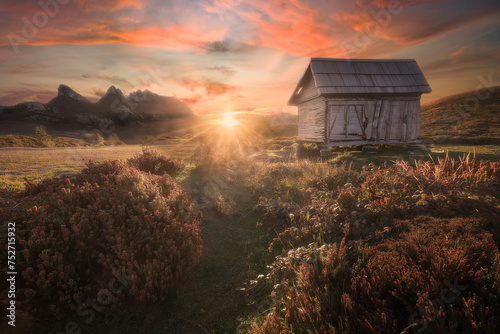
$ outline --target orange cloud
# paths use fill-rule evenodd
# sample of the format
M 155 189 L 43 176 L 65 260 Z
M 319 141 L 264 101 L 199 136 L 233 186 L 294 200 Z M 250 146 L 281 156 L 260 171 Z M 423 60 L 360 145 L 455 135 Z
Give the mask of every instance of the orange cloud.
M 150 27 L 134 30 L 117 32 L 113 32 L 114 36 L 126 44 L 148 46 L 164 47 L 168 48 L 179 49 L 196 46 L 208 40 L 217 40 L 223 38 L 225 32 L 220 30 L 204 31 L 203 34 L 201 30 L 191 25 L 180 26 L 174 25 L 165 29 L 157 27 Z
M 397 4 L 403 6 L 407 7 L 408 6 L 412 6 L 425 3 L 440 2 L 449 1 L 451 0 L 357 0 L 357 4 L 362 7 L 363 6 L 372 5 L 377 7 L 378 8 L 388 8 L 389 6 L 393 6 Z
M 180 100 L 184 103 L 188 105 L 193 105 L 199 102 L 201 99 L 202 98 L 201 95 L 195 95 L 190 97 L 184 98 L 180 98 Z
M 221 95 L 231 92 L 236 90 L 236 87 L 222 83 L 218 82 L 209 81 L 204 83 L 203 83 L 205 87 L 206 92 L 208 96 Z
M 417 43 L 479 20 L 500 10 L 498 5 L 463 6 L 443 14 L 445 8 L 451 6 L 451 0 L 359 0 L 352 2 L 338 0 L 324 1 L 280 0 L 257 0 L 253 1 L 209 0 L 187 3 L 181 0 L 172 0 L 167 3 L 161 0 L 138 1 L 134 0 L 74 0 L 59 6 L 56 14 L 47 16 L 38 4 L 27 0 L 9 0 L 2 4 L 4 14 L 0 39 L 0 45 L 19 44 L 41 45 L 58 44 L 97 44 L 120 43 L 131 45 L 159 47 L 170 49 L 182 49 L 197 48 L 209 52 L 247 52 L 250 45 L 260 47 L 269 47 L 300 56 L 346 56 L 342 43 L 358 44 L 356 55 L 361 55 L 368 50 L 375 51 L 367 45 L 384 40 L 393 42 L 393 46 Z M 27 20 L 31 25 L 36 14 L 41 12 L 48 20 L 27 38 L 24 32 Z M 393 14 L 387 24 L 379 22 L 385 19 L 377 14 L 395 7 L 403 8 L 402 14 Z M 425 4 L 436 3 L 432 11 Z M 236 43 L 228 44 L 223 42 L 231 39 Z
M 154 0 L 140 2 L 132 0 L 81 1 L 75 0 L 63 5 L 59 5 L 45 9 L 35 3 L 19 0 L 23 5 L 12 2 L 7 3 L 2 9 L 5 13 L 9 13 L 8 19 L 4 21 L 2 29 L 5 33 L 0 34 L 0 46 L 12 45 L 41 45 L 64 44 L 80 44 L 84 45 L 97 44 L 120 43 L 141 46 L 151 46 L 172 49 L 184 49 L 198 46 L 203 43 L 224 38 L 226 28 L 221 25 L 212 25 L 207 29 L 208 22 L 203 21 L 204 16 L 199 16 L 195 13 L 188 14 L 190 9 L 186 6 L 180 7 L 175 5 L 176 0 L 169 2 L 167 7 L 163 2 L 158 3 Z M 186 20 L 177 20 L 177 17 L 184 17 Z
M 145 6 L 143 1 L 129 0 L 88 0 L 81 2 L 77 2 L 78 7 L 83 11 L 88 12 L 103 11 L 117 11 L 126 8 L 130 8 L 141 9 Z
M 472 45 L 467 45 L 469 46 L 465 46 L 456 51 L 457 52 L 452 53 L 452 56 L 457 56 L 472 48 Z
M 256 1 L 251 3 L 260 11 L 240 12 L 254 26 L 256 33 L 253 38 L 248 41 L 249 44 L 256 45 L 271 46 L 293 54 L 302 55 L 308 55 L 314 50 L 322 49 L 337 43 L 336 36 L 330 34 L 328 26 L 318 22 L 319 12 L 315 9 L 302 6 L 298 1 L 292 0 L 290 1 Z
M 211 80 L 204 80 L 198 81 L 187 79 L 183 79 L 176 81 L 176 85 L 177 84 L 184 87 L 191 91 L 195 91 L 196 89 L 200 88 L 204 89 L 207 96 L 212 96 L 223 95 L 230 92 L 234 92 L 238 89 L 234 86 L 219 82 Z

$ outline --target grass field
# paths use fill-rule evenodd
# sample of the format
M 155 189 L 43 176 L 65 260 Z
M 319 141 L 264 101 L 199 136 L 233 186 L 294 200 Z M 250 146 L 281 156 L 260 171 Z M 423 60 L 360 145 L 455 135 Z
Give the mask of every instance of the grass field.
M 195 200 L 201 196 L 209 197 L 212 202 L 216 195 L 221 195 L 233 204 L 234 214 L 222 215 L 210 208 L 204 209 L 202 224 L 203 251 L 200 261 L 186 282 L 185 290 L 177 301 L 163 306 L 155 305 L 146 310 L 147 317 L 132 310 L 125 314 L 109 314 L 101 315 L 84 329 L 90 332 L 103 333 L 236 333 L 239 325 L 262 315 L 267 308 L 249 292 L 252 288 L 249 282 L 265 272 L 267 266 L 278 253 L 268 251 L 268 247 L 275 234 L 273 230 L 255 227 L 262 217 L 255 209 L 256 199 L 248 194 L 248 183 L 256 169 L 254 162 L 241 161 L 213 169 L 204 169 L 193 153 L 201 142 L 182 139 L 164 139 L 149 146 L 163 154 L 181 158 L 187 163 L 186 169 L 176 178 Z M 84 166 L 86 161 L 93 160 L 101 161 L 129 158 L 142 151 L 142 145 L 125 145 L 109 147 L 46 148 L 0 148 L 0 191 L 7 197 L 24 188 L 24 177 L 35 183 L 45 178 L 68 174 L 77 174 Z M 421 159 L 425 160 L 449 157 L 458 158 L 469 154 L 477 159 L 500 161 L 500 147 L 493 145 L 466 146 L 441 144 L 429 147 L 431 153 L 399 147 L 378 147 L 374 153 L 356 152 L 334 154 L 331 160 L 342 159 L 364 165 L 370 163 L 381 164 L 387 161 Z M 278 150 L 263 150 L 271 156 L 280 157 Z M 314 157 L 313 162 L 320 165 L 327 161 Z M 289 144 L 286 139 L 280 138 L 279 143 Z
M 24 177 L 35 183 L 45 178 L 57 176 L 65 174 L 74 174 L 78 172 L 85 166 L 85 162 L 91 160 L 97 161 L 127 159 L 142 151 L 142 145 L 124 145 L 120 146 L 92 147 L 35 148 L 25 148 L 21 147 L 5 148 L 0 148 L 0 191 L 11 193 L 24 189 Z M 199 143 L 187 141 L 180 139 L 170 139 L 161 144 L 151 146 L 156 150 L 164 154 L 182 158 L 188 158 L 192 156 L 194 149 Z
M 101 161 L 108 160 L 127 159 L 142 151 L 142 145 L 125 145 L 121 146 L 101 147 L 31 148 L 0 148 L 0 191 L 11 193 L 24 189 L 24 177 L 35 183 L 43 179 L 60 175 L 77 173 L 85 166 L 85 162 L 91 160 Z M 496 145 L 470 145 L 448 144 L 436 144 L 429 146 L 430 152 L 413 149 L 393 147 L 380 147 L 373 153 L 352 152 L 352 156 L 367 162 L 379 163 L 399 159 L 409 160 L 418 159 L 443 158 L 448 153 L 450 157 L 457 159 L 470 153 L 471 157 L 475 156 L 477 160 L 484 159 L 494 161 L 500 161 L 500 147 Z M 196 141 L 191 141 L 184 139 L 164 139 L 159 143 L 155 143 L 149 146 L 164 154 L 185 159 L 193 157 L 194 150 L 200 143 Z M 278 143 L 290 143 L 285 139 L 278 139 Z

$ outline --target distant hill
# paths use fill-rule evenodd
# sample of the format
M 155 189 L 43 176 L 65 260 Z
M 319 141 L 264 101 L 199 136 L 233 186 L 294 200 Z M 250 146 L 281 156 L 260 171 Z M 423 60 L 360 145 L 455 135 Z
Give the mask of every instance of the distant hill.
M 84 127 L 95 127 L 137 124 L 150 121 L 186 118 L 195 116 L 191 109 L 175 97 L 169 97 L 158 95 L 147 90 L 133 92 L 127 98 L 120 90 L 113 86 L 109 87 L 106 94 L 95 104 L 82 96 L 66 85 L 60 85 L 56 96 L 48 103 L 32 102 L 26 102 L 11 106 L 0 107 L 0 121 L 33 122 L 54 125 L 74 125 Z
M 279 137 L 283 136 L 287 137 L 292 136 L 297 136 L 298 132 L 298 116 L 296 115 L 284 112 L 277 112 L 279 113 L 267 114 L 243 114 L 238 117 L 239 120 L 249 128 L 250 128 L 253 133 L 258 133 L 265 137 Z
M 446 97 L 429 103 L 422 106 L 421 121 L 421 136 L 425 139 L 440 143 L 483 144 L 500 144 L 500 86 L 481 90 L 476 97 L 476 91 L 471 91 Z

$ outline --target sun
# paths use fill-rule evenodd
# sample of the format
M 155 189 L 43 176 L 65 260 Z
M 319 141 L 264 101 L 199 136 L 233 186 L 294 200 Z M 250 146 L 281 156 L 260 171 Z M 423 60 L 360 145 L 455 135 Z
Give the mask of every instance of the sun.
M 227 127 L 233 127 L 240 124 L 241 123 L 237 120 L 233 118 L 231 113 L 227 113 L 223 116 L 225 117 L 216 122 Z

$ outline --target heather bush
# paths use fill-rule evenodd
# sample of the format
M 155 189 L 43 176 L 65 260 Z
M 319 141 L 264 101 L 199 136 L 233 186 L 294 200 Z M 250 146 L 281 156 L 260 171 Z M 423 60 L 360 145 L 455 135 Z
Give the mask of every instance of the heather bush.
M 500 292 L 500 269 L 498 259 L 498 250 L 489 232 L 484 230 L 485 222 L 477 219 L 441 219 L 425 217 L 397 223 L 398 239 L 387 238 L 378 245 L 367 246 L 358 241 L 348 245 L 344 239 L 337 244 L 311 245 L 290 250 L 285 256 L 278 257 L 271 267 L 267 283 L 273 286 L 272 293 L 274 304 L 272 310 L 260 324 L 254 324 L 252 333 L 281 333 L 285 332 L 302 333 L 383 333 L 418 332 L 447 333 L 451 331 L 495 333 L 499 330 L 500 302 L 497 297 Z
M 261 223 L 277 234 L 270 246 L 282 250 L 283 254 L 275 259 L 265 281 L 273 307 L 266 317 L 257 319 L 251 331 L 255 333 L 340 333 L 367 333 L 422 332 L 424 328 L 434 333 L 463 332 L 495 332 L 499 330 L 500 303 L 498 299 L 500 278 L 498 251 L 500 240 L 500 162 L 474 161 L 468 157 L 457 160 L 447 158 L 434 161 L 409 163 L 401 161 L 381 166 L 368 165 L 359 170 L 345 164 L 334 162 L 319 164 L 298 164 L 292 177 L 272 171 L 279 166 L 266 166 L 257 173 L 250 187 L 261 196 L 255 208 L 262 214 Z M 302 202 L 283 195 L 281 186 L 285 180 L 302 189 Z
M 142 154 L 136 154 L 131 158 L 127 160 L 128 164 L 133 167 L 142 171 L 147 172 L 154 174 L 159 175 L 167 174 L 171 176 L 175 176 L 183 170 L 185 166 L 183 162 L 179 159 L 175 158 L 167 157 L 150 148 L 142 148 Z
M 339 167 L 327 164 L 300 165 L 304 178 L 297 172 L 295 177 L 273 174 L 274 168 L 263 169 L 262 183 L 258 186 L 254 187 L 261 196 L 256 207 L 262 214 L 262 223 L 275 227 L 278 233 L 274 243 L 291 247 L 295 247 L 319 241 L 326 242 L 334 242 L 346 237 L 351 240 L 376 238 L 384 229 L 389 228 L 394 219 L 400 219 L 416 217 L 422 214 L 445 218 L 460 217 L 483 217 L 492 222 L 500 221 L 500 163 L 465 159 L 458 161 L 447 158 L 436 162 L 417 162 L 415 166 L 399 161 L 392 165 L 379 166 L 367 165 L 359 172 L 345 166 Z
M 78 309 L 97 297 L 99 291 L 108 291 L 115 272 L 132 277 L 121 293 L 114 293 L 108 309 L 124 309 L 125 304 L 144 305 L 158 301 L 167 301 L 176 297 L 182 289 L 187 274 L 201 255 L 201 239 L 199 227 L 201 215 L 181 187 L 168 175 L 155 175 L 135 169 L 120 161 L 110 161 L 101 163 L 90 161 L 80 174 L 72 178 L 57 178 L 46 180 L 37 185 L 32 185 L 21 195 L 22 199 L 12 215 L 14 220 L 19 222 L 18 237 L 19 305 L 38 319 L 59 319 L 69 316 L 77 320 Z
M 227 217 L 235 216 L 237 213 L 234 208 L 235 208 L 235 202 L 230 199 L 225 198 L 224 196 L 220 194 L 212 203 L 212 208 L 218 216 Z

